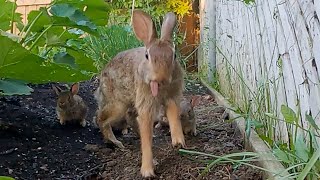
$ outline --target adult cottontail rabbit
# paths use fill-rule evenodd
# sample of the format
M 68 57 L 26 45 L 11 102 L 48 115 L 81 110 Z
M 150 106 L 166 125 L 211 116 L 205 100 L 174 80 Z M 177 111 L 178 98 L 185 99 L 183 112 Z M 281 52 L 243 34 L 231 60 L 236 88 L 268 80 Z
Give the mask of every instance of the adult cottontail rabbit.
M 154 175 L 152 148 L 153 125 L 153 121 L 159 109 L 161 104 L 165 104 L 166 113 L 169 123 L 172 142 L 173 145 L 181 145 L 185 148 L 185 141 L 179 117 L 179 105 L 181 100 L 184 81 L 182 69 L 179 63 L 175 58 L 175 48 L 172 40 L 173 30 L 176 24 L 176 18 L 174 13 L 167 13 L 164 19 L 161 30 L 161 37 L 157 40 L 157 33 L 153 22 L 150 16 L 144 12 L 136 9 L 133 13 L 132 22 L 133 28 L 137 38 L 143 41 L 145 47 L 136 48 L 125 51 L 118 54 L 109 62 L 101 73 L 100 78 L 100 82 L 97 94 L 98 103 L 100 98 L 106 103 L 99 103 L 104 106 L 98 108 L 98 114 L 97 123 L 104 136 L 104 138 L 111 141 L 119 147 L 124 148 L 121 142 L 117 140 L 112 131 L 111 125 L 116 121 L 121 120 L 125 115 L 127 110 L 130 106 L 134 105 L 137 111 L 138 116 L 137 118 L 141 140 L 142 158 L 141 173 L 143 177 L 149 177 Z
M 67 121 L 75 121 L 79 122 L 81 126 L 85 127 L 86 125 L 86 120 L 85 120 L 87 113 L 88 109 L 82 98 L 78 95 L 77 94 L 79 89 L 79 85 L 80 84 L 76 83 L 71 86 L 70 90 L 62 90 L 62 89 L 58 87 L 53 85 L 53 88 L 58 96 L 56 110 L 57 116 L 59 120 L 61 125 L 65 125 Z
M 195 136 L 197 135 L 196 128 L 196 122 L 194 110 L 194 107 L 198 105 L 200 100 L 200 97 L 202 96 L 193 96 L 191 99 L 187 98 L 183 98 L 183 99 L 180 103 L 180 109 L 181 111 L 180 116 L 182 128 L 184 133 L 186 134 L 190 134 Z M 157 121 L 156 119 L 157 123 L 156 128 L 160 128 L 160 127 L 169 125 L 168 122 L 167 118 L 164 112 L 165 111 L 161 109 L 158 116 Z

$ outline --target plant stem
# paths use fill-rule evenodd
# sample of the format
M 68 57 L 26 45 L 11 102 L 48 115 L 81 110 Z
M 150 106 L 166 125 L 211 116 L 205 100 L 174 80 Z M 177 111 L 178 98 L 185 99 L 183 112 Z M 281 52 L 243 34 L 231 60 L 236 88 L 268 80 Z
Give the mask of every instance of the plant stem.
M 318 148 L 316 152 L 313 155 L 303 170 L 299 175 L 297 179 L 298 180 L 304 180 L 305 178 L 308 174 L 318 159 L 319 159 L 320 155 L 320 148 Z
M 44 34 L 45 33 L 53 26 L 52 24 L 50 25 L 43 31 L 41 33 L 36 39 L 33 43 L 29 49 L 30 50 L 34 49 L 33 48 L 39 40 Z
M 22 45 L 25 41 L 27 36 L 30 34 L 31 30 L 31 29 L 36 22 L 41 16 L 43 13 L 41 10 L 40 13 L 33 19 L 28 28 L 24 36 L 19 43 Z M 20 33 L 23 33 L 28 24 L 25 26 L 24 27 Z
M 15 0 L 13 5 L 11 17 L 11 31 L 10 31 L 13 35 L 13 31 L 14 19 L 14 15 L 16 7 L 16 1 L 18 0 Z

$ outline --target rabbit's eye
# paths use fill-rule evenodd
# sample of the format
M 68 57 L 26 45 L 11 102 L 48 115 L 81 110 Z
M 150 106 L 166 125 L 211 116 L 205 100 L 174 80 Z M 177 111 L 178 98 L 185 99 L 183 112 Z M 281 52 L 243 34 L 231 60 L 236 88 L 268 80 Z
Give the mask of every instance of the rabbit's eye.
M 145 55 L 146 59 L 148 59 L 148 52 L 146 50 Z
M 174 52 L 174 58 L 175 60 L 177 56 Z

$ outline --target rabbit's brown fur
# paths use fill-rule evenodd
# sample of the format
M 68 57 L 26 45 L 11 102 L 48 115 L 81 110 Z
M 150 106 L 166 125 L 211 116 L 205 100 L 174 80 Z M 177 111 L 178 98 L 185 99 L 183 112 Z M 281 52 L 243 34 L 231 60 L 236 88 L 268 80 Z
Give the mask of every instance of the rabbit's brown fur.
M 86 125 L 86 121 L 85 119 L 87 114 L 88 108 L 82 98 L 78 95 L 77 95 L 79 88 L 79 84 L 77 83 L 71 86 L 70 90 L 63 90 L 58 87 L 54 86 L 53 87 L 53 88 L 58 96 L 56 109 L 57 117 L 59 120 L 61 125 L 65 125 L 67 121 L 68 122 L 71 121 L 75 121 L 79 122 L 81 126 L 85 127 Z
M 202 96 L 193 96 L 191 99 L 187 98 L 183 98 L 183 99 L 180 103 L 180 111 L 181 109 L 180 118 L 182 127 L 184 134 L 190 134 L 195 136 L 197 135 L 196 128 L 196 120 L 194 111 L 194 107 L 199 104 L 200 98 Z M 160 128 L 162 126 L 166 126 L 168 125 L 168 121 L 163 108 L 162 107 L 157 118 L 158 124 L 157 122 L 156 128 Z
M 152 148 L 153 125 L 154 119 L 162 103 L 165 106 L 171 132 L 172 144 L 186 146 L 179 116 L 179 106 L 183 88 L 183 74 L 182 69 L 178 61 L 174 59 L 174 46 L 172 42 L 172 33 L 176 23 L 176 19 L 174 13 L 168 13 L 165 18 L 161 31 L 161 38 L 157 39 L 156 31 L 150 16 L 142 11 L 136 9 L 133 13 L 133 28 L 137 38 L 144 42 L 145 47 L 128 50 L 120 53 L 113 58 L 107 65 L 101 73 L 99 87 L 95 93 L 98 101 L 105 103 L 99 103 L 97 123 L 105 139 L 112 141 L 113 143 L 122 148 L 124 147 L 121 142 L 116 139 L 112 131 L 111 127 L 114 122 L 119 121 L 125 117 L 127 109 L 133 106 L 137 109 L 137 120 L 139 127 L 141 142 L 142 158 L 141 173 L 143 177 L 150 177 L 154 175 Z

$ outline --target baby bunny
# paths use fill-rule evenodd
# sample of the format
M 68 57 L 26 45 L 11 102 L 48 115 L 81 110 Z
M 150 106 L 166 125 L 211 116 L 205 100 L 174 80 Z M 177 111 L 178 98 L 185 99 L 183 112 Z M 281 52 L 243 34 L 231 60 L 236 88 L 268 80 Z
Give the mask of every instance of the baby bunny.
M 175 59 L 175 48 L 172 38 L 174 28 L 176 24 L 176 18 L 175 14 L 171 12 L 165 15 L 161 29 L 161 37 L 157 39 L 157 33 L 151 17 L 146 13 L 140 10 L 134 10 L 132 16 L 132 24 L 136 37 L 144 43 L 144 47 L 127 50 L 118 54 L 105 66 L 100 75 L 100 83 L 96 95 L 98 102 L 105 102 L 99 104 L 97 116 L 97 123 L 105 139 L 109 140 L 119 147 L 124 148 L 123 144 L 115 138 L 111 125 L 115 122 L 120 121 L 125 117 L 128 108 L 133 105 L 137 111 L 137 118 L 138 126 L 141 142 L 142 158 L 141 173 L 143 177 L 150 177 L 154 176 L 152 145 L 153 129 L 153 121 L 159 111 L 160 105 L 164 105 L 170 128 L 171 138 L 173 146 L 179 145 L 185 148 L 185 141 L 179 116 L 180 108 L 179 104 L 181 100 L 184 81 L 183 72 L 178 60 Z
M 196 122 L 194 110 L 194 107 L 198 105 L 200 101 L 201 96 L 194 96 L 190 99 L 184 98 L 183 99 L 180 104 L 180 108 L 181 112 L 180 115 L 181 123 L 184 134 L 190 134 L 195 136 L 197 135 L 196 128 Z M 163 126 L 167 126 L 168 125 L 168 121 L 165 114 L 163 110 L 160 110 L 160 112 L 157 120 L 158 122 L 155 128 L 159 128 Z
M 54 90 L 58 96 L 56 110 L 57 116 L 59 120 L 61 125 L 65 125 L 67 123 L 65 122 L 75 121 L 79 122 L 82 127 L 86 127 L 86 121 L 85 119 L 87 114 L 88 108 L 81 97 L 77 94 L 79 89 L 79 85 L 80 84 L 76 83 L 71 86 L 70 90 L 63 90 L 60 88 L 56 86 L 52 86 Z

